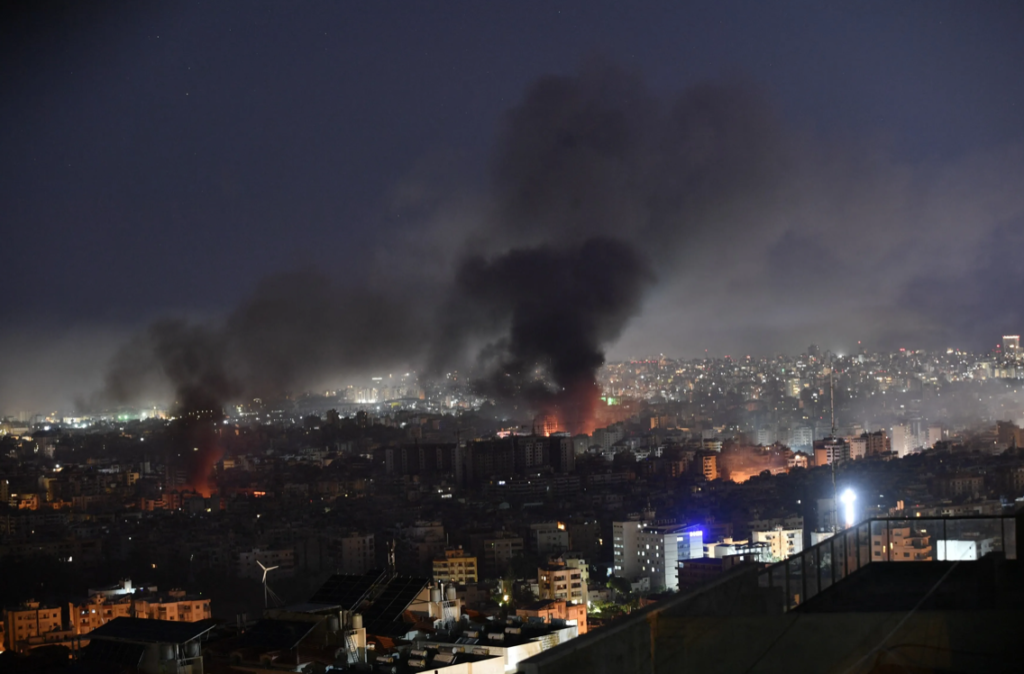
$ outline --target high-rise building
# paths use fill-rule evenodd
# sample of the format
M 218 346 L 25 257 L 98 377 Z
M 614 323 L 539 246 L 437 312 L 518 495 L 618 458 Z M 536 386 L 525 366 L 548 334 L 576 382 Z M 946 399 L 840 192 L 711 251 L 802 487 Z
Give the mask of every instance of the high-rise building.
M 867 455 L 867 438 L 863 436 L 849 438 L 848 441 L 850 448 L 850 458 L 854 460 L 864 459 Z
M 640 577 L 650 578 L 651 589 L 678 590 L 678 567 L 680 561 L 704 556 L 703 533 L 700 527 L 671 524 L 648 524 L 638 521 L 614 522 L 614 539 L 615 575 L 633 580 Z
M 699 470 L 704 476 L 706 480 L 711 481 L 719 478 L 718 462 L 718 453 L 703 451 L 698 453 L 695 458 L 694 465 L 695 470 Z
M 640 520 L 628 520 L 630 521 L 613 522 L 613 576 L 633 579 L 639 575 L 640 566 L 637 556 L 633 553 L 637 548 L 638 536 L 643 524 Z
M 900 459 L 906 456 L 913 450 L 912 443 L 913 438 L 908 425 L 899 424 L 892 427 L 891 432 L 891 449 Z
M 810 449 L 812 447 L 814 435 L 814 429 L 809 426 L 803 426 L 792 429 L 790 440 L 791 447 L 794 451 Z
M 830 465 L 834 462 L 841 461 L 848 461 L 851 457 L 851 445 L 841 438 L 830 437 L 814 443 L 814 457 L 816 466 Z
M 1019 335 L 1011 335 L 1002 337 L 1003 350 L 1004 356 L 1015 359 L 1019 359 L 1021 354 L 1020 345 L 1020 339 Z
M 873 456 L 888 453 L 891 449 L 889 437 L 884 430 L 880 430 L 870 433 L 864 433 L 861 437 L 865 439 L 867 443 L 866 452 L 866 456 Z

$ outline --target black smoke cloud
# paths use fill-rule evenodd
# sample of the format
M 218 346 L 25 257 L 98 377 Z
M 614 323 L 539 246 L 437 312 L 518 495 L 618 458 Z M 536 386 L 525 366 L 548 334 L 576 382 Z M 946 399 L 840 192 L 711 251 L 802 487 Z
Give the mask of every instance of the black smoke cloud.
M 671 99 L 656 98 L 645 86 L 639 76 L 605 64 L 595 64 L 575 76 L 544 77 L 530 88 L 523 103 L 511 111 L 500 136 L 495 164 L 495 218 L 514 240 L 522 237 L 573 243 L 595 235 L 615 237 L 634 243 L 666 265 L 684 250 L 700 248 L 710 233 L 732 235 L 737 205 L 748 205 L 770 193 L 790 158 L 774 113 L 766 98 L 750 85 L 741 82 L 700 84 Z
M 598 394 L 595 374 L 605 360 L 605 352 L 641 309 L 644 296 L 658 276 L 672 277 L 689 249 L 702 247 L 709 236 L 734 236 L 732 211 L 737 200 L 748 204 L 773 192 L 780 165 L 788 162 L 772 110 L 754 90 L 740 85 L 700 85 L 669 101 L 654 97 L 635 74 L 597 63 L 576 76 L 542 78 L 529 89 L 522 104 L 509 112 L 497 143 L 483 254 L 472 255 L 460 262 L 445 315 L 452 318 L 439 343 L 446 356 L 465 353 L 468 339 L 483 336 L 478 363 L 486 373 L 478 380 L 478 390 L 515 408 L 554 413 L 568 430 L 589 430 Z
M 502 121 L 494 147 L 488 186 L 481 193 L 448 195 L 444 179 L 414 177 L 402 184 L 402 212 L 418 217 L 366 258 L 382 261 L 366 274 L 373 288 L 403 288 L 389 293 L 343 288 L 324 275 L 302 274 L 271 277 L 218 327 L 158 324 L 115 358 L 107 390 L 117 400 L 129 399 L 149 378 L 170 378 L 180 398 L 196 387 L 218 397 L 312 387 L 333 377 L 408 364 L 433 373 L 474 364 L 480 390 L 512 406 L 540 411 L 561 388 L 589 385 L 608 348 L 625 342 L 641 353 L 697 354 L 705 349 L 794 350 L 814 341 L 833 347 L 863 339 L 868 347 L 888 348 L 909 337 L 926 346 L 951 334 L 950 308 L 984 301 L 984 290 L 956 280 L 974 278 L 984 250 L 1024 222 L 1021 148 L 1006 148 L 943 164 L 896 163 L 873 145 L 827 141 L 785 126 L 763 92 L 745 81 L 705 82 L 673 96 L 655 95 L 635 73 L 595 62 L 574 75 L 541 77 Z
M 592 64 L 576 76 L 541 78 L 505 119 L 493 155 L 491 184 L 460 237 L 449 275 L 405 295 L 384 296 L 343 290 L 319 275 L 285 275 L 262 281 L 253 296 L 216 328 L 159 321 L 120 352 L 108 377 L 107 397 L 127 401 L 155 374 L 170 380 L 180 405 L 254 394 L 268 395 L 312 385 L 318 377 L 416 360 L 424 348 L 431 372 L 468 360 L 475 363 L 480 391 L 533 412 L 555 405 L 565 417 L 584 418 L 596 395 L 595 376 L 606 351 L 642 307 L 644 296 L 657 276 L 672 275 L 679 253 L 712 232 L 725 233 L 734 200 L 767 192 L 782 156 L 778 129 L 768 105 L 747 86 L 702 84 L 669 101 L 651 95 L 638 76 L 605 64 Z M 431 264 L 411 251 L 397 267 Z
M 313 272 L 290 272 L 262 279 L 252 295 L 221 323 L 210 324 L 176 320 L 159 320 L 127 343 L 113 358 L 98 403 L 127 402 L 142 399 L 164 383 L 171 385 L 177 412 L 185 414 L 211 408 L 218 413 L 226 402 L 242 396 L 273 396 L 331 382 L 337 372 L 364 373 L 414 359 L 420 346 L 414 326 L 419 318 L 418 305 L 383 293 L 338 285 L 324 274 Z
M 591 432 L 589 426 L 599 393 L 596 382 L 597 371 L 605 362 L 604 349 L 618 337 L 628 320 L 639 311 L 643 293 L 654 278 L 646 262 L 631 244 L 615 239 L 593 238 L 571 247 L 557 248 L 549 246 L 515 249 L 490 259 L 475 255 L 464 262 L 457 275 L 454 292 L 455 302 L 463 308 L 461 325 L 455 325 L 444 343 L 453 344 L 469 324 L 499 324 L 502 336 L 479 352 L 484 375 L 477 380 L 478 391 L 499 401 L 522 404 L 524 412 L 543 411 L 556 415 L 566 430 Z

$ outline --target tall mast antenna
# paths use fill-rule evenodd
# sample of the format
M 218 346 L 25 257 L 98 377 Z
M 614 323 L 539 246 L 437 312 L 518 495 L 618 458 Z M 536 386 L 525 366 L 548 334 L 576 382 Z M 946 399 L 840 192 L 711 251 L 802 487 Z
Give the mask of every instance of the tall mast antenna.
M 829 439 L 831 455 L 830 460 L 833 491 L 833 535 L 838 531 L 838 502 L 836 478 L 836 465 L 837 461 L 836 450 L 836 436 L 834 393 L 834 358 L 830 356 L 830 396 L 831 418 L 831 434 Z
M 831 418 L 831 435 L 834 440 L 836 432 L 835 415 L 834 392 L 834 360 L 830 358 L 830 396 Z

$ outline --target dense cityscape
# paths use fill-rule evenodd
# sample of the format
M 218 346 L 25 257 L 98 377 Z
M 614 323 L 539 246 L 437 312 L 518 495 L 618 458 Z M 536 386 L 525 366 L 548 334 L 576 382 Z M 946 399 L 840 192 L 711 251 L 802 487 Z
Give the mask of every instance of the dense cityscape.
M 383 376 L 323 393 L 244 401 L 175 418 L 172 408 L 117 409 L 91 415 L 34 414 L 6 417 L 0 427 L 0 550 L 4 648 L 24 655 L 45 644 L 78 649 L 114 618 L 129 616 L 217 625 L 203 648 L 210 663 L 266 657 L 243 630 L 263 615 L 286 620 L 325 614 L 344 584 L 406 582 L 401 608 L 378 614 L 363 630 L 349 662 L 365 660 L 366 647 L 387 650 L 394 639 L 452 645 L 496 618 L 530 626 L 534 634 L 487 651 L 512 666 L 551 633 L 564 641 L 706 582 L 741 562 L 769 565 L 792 557 L 852 523 L 875 517 L 941 517 L 1011 513 L 1024 497 L 1024 356 L 1012 335 L 987 354 L 957 351 L 835 354 L 810 346 L 802 355 L 681 360 L 663 357 L 611 363 L 600 369 L 601 398 L 590 434 L 564 432 L 547 413 L 524 419 L 502 416 L 454 373 L 437 384 L 409 374 Z M 989 531 L 943 541 L 910 530 L 903 557 L 917 561 L 946 559 L 949 546 L 975 560 L 996 545 Z M 848 491 L 856 496 L 851 512 L 836 513 L 835 494 Z M 336 656 L 300 649 L 303 657 L 330 666 Z
M 1011 0 L 860 0 L 851 3 L 541 0 L 440 2 L 18 0 L 0 5 L 0 270 L 0 674 L 775 674 L 983 674 L 1024 672 L 1024 564 L 1017 553 L 1024 534 L 1024 266 L 1024 3 Z

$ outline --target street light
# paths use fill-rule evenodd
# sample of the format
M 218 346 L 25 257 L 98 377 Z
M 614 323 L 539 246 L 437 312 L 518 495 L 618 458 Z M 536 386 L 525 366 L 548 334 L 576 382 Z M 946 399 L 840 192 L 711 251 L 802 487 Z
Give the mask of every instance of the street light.
M 854 504 L 856 497 L 855 493 L 850 489 L 846 489 L 842 495 L 841 500 L 845 507 L 845 512 L 846 526 L 848 527 L 853 526 L 855 521 Z

